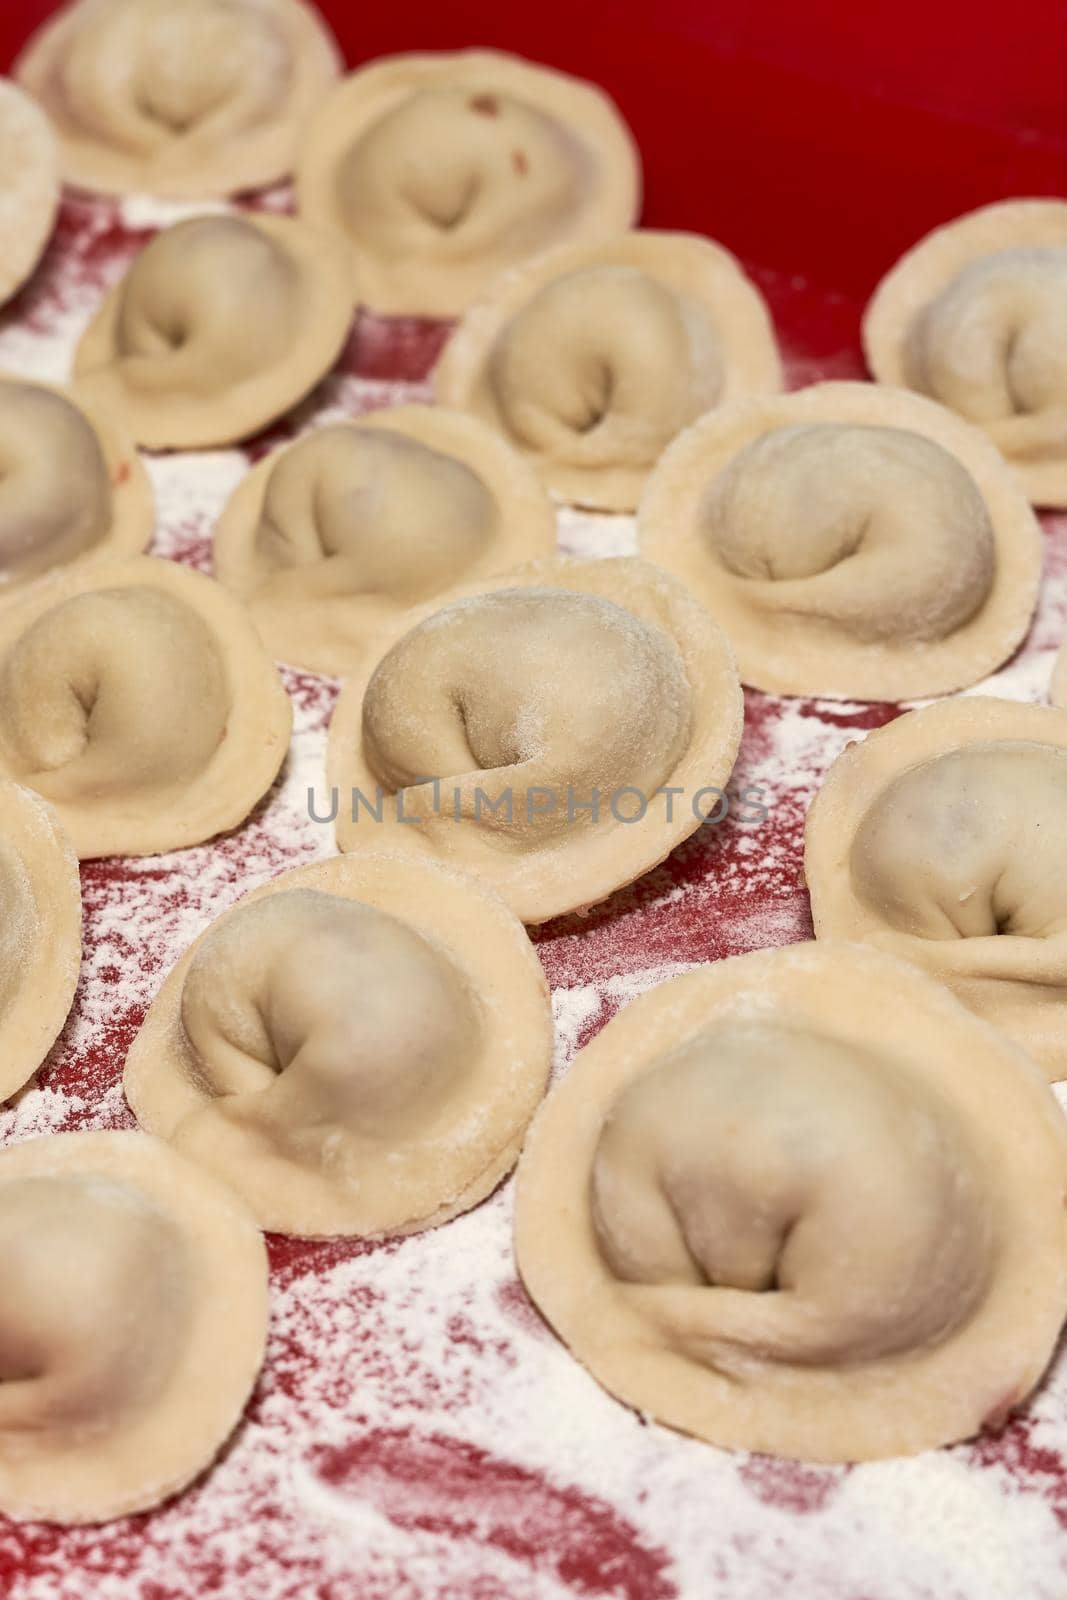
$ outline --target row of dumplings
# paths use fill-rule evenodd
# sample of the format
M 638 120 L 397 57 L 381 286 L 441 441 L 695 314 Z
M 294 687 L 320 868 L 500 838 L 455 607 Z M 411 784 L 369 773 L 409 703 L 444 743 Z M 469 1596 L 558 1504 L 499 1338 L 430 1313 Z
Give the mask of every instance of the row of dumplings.
M 732 260 L 708 240 L 634 232 L 612 246 L 542 257 L 501 282 L 455 332 L 436 371 L 437 417 L 413 412 L 320 432 L 267 459 L 239 490 L 217 529 L 217 572 L 250 606 L 269 649 L 296 665 L 347 675 L 359 667 L 372 629 L 400 610 L 552 548 L 551 494 L 583 505 L 637 507 L 640 553 L 683 580 L 732 640 L 744 682 L 770 691 L 893 700 L 940 694 L 978 682 L 1008 658 L 1026 633 L 1040 590 L 1041 540 L 1014 454 L 1011 461 L 975 425 L 925 396 L 892 386 L 833 383 L 777 394 L 778 356 L 766 312 Z M 26 483 L 9 487 L 12 528 L 4 540 L 5 588 L 102 546 L 137 548 L 149 535 L 143 480 L 120 433 L 148 447 L 220 443 L 245 436 L 289 408 L 329 369 L 347 335 L 352 308 L 341 262 L 291 218 L 226 216 L 190 219 L 156 236 L 109 295 L 78 344 L 70 411 L 5 391 L 12 454 L 26 467 Z M 708 354 L 713 382 L 688 365 L 675 337 Z M 105 465 L 112 471 L 110 523 Z M 57 477 L 51 463 L 70 450 Z

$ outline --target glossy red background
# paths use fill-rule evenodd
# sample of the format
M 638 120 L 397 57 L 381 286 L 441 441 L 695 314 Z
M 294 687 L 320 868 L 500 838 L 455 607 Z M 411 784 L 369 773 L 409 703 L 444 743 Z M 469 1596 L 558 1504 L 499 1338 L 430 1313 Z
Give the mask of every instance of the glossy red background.
M 495 0 L 412 1 L 367 7 L 344 0 L 319 0 L 352 64 L 396 50 L 496 44 L 592 77 L 616 96 L 636 134 L 646 166 L 648 225 L 692 228 L 714 235 L 749 260 L 798 272 L 845 293 L 865 294 L 897 254 L 930 226 L 955 213 L 1008 194 L 1067 194 L 1067 102 L 1062 79 L 1067 47 L 1067 6 L 1060 0 L 1035 0 L 992 10 L 964 0 L 869 0 L 864 5 L 835 0 L 661 0 L 655 8 L 629 0 L 544 0 L 521 6 Z M 0 59 L 9 62 L 35 26 L 56 7 L 51 0 L 25 0 L 0 10 Z

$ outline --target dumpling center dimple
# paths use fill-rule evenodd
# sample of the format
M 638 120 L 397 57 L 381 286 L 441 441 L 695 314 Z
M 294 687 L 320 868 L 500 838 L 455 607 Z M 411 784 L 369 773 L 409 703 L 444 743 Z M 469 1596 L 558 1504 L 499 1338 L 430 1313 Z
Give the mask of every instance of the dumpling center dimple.
M 1067 752 L 1037 743 L 999 741 L 969 745 L 924 762 L 897 776 L 873 801 L 856 832 L 849 859 L 854 891 L 893 928 L 920 938 L 945 939 L 994 936 L 1044 938 L 1067 932 L 1067 848 L 1061 824 L 1067 805 Z
M 967 1316 L 986 1288 L 995 1247 L 976 1158 L 942 1102 L 896 1063 L 799 1028 L 738 1019 L 710 1027 L 628 1084 L 612 1108 L 601 1133 L 593 1170 L 594 1218 L 602 1253 L 617 1278 L 636 1284 L 688 1286 L 707 1290 L 705 1354 L 715 1345 L 717 1294 L 722 1290 L 722 1341 L 803 1363 L 863 1361 L 942 1340 Z
M 627 266 L 603 265 L 578 270 L 549 282 L 507 323 L 490 352 L 487 381 L 503 423 L 523 446 L 577 465 L 651 463 L 699 405 L 693 390 L 693 363 L 685 308 L 675 293 L 649 275 Z
M 173 1226 L 138 1196 L 107 1180 L 33 1177 L 0 1184 L 0 1260 L 6 1290 L 0 1314 L 0 1431 L 25 1435 L 62 1430 L 103 1434 L 157 1392 L 171 1371 L 186 1326 L 184 1248 Z
M 368 906 L 310 890 L 290 890 L 239 910 L 205 940 L 186 978 L 182 999 L 182 1023 L 197 1057 L 204 1084 L 217 1096 L 220 1109 L 297 1157 L 316 1148 L 331 1128 L 370 1139 L 403 1137 L 433 1122 L 466 1070 L 480 1030 L 476 1004 L 452 963 L 407 925 Z
M 1067 406 L 1067 249 L 1049 248 L 1003 250 L 975 261 L 959 272 L 915 318 L 908 332 L 904 350 L 906 381 L 975 421 L 987 424 Z
M 701 535 L 726 572 L 753 585 L 749 599 L 769 611 L 836 626 L 863 641 L 938 641 L 965 627 L 987 600 L 994 578 L 994 537 L 989 514 L 979 489 L 963 465 L 935 442 L 906 429 L 839 423 L 821 423 L 772 429 L 745 446 L 710 484 L 698 514 Z
M 406 634 L 381 661 L 366 690 L 363 713 L 364 750 L 382 784 L 401 789 L 433 777 L 462 780 L 491 773 L 477 785 L 478 793 L 499 800 L 510 795 L 512 816 L 529 819 L 526 832 L 567 825 L 570 800 L 588 801 L 595 788 L 605 807 L 617 786 L 635 786 L 649 799 L 670 773 L 688 737 L 692 712 L 690 687 L 677 648 L 665 633 L 603 597 L 567 591 L 531 589 L 499 591 L 446 607 Z M 548 787 L 555 803 L 536 825 L 526 802 L 534 787 Z M 479 804 L 458 784 L 460 811 Z M 441 808 L 442 816 L 453 812 L 451 797 Z
M 499 519 L 498 505 L 478 474 L 464 463 L 396 432 L 339 426 L 322 430 L 284 454 L 270 474 L 255 542 L 256 567 L 264 584 L 300 568 L 316 595 L 382 594 L 411 603 L 456 581 L 484 549 Z

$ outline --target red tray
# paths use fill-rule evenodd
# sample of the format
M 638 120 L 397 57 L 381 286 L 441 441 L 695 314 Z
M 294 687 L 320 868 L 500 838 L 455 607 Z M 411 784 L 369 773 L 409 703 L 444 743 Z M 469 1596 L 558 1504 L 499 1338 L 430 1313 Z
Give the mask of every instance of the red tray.
M 1067 1590 L 1067 1375 L 1059 1364 L 1037 1398 L 1001 1435 L 907 1461 L 836 1470 L 726 1454 L 651 1426 L 604 1395 L 543 1326 L 516 1279 L 510 1249 L 510 1184 L 468 1216 L 427 1235 L 372 1247 L 271 1240 L 275 1307 L 269 1360 L 243 1425 L 220 1463 L 185 1495 L 156 1512 L 95 1530 L 0 1525 L 0 1594 L 25 1600 L 590 1600 L 1010 1600 L 1064 1600 Z M 936 220 L 1005 193 L 1067 193 L 1060 72 L 1067 15 L 1052 16 L 1035 50 L 990 41 L 963 6 L 858 8 L 850 21 L 828 0 L 788 11 L 672 0 L 656 14 L 601 2 L 576 19 L 558 0 L 521 14 L 465 0 L 440 9 L 416 4 L 365 15 L 327 4 L 352 61 L 393 49 L 496 42 L 597 78 L 617 95 L 641 139 L 648 176 L 647 222 L 704 229 L 739 251 L 770 301 L 795 385 L 820 376 L 862 376 L 857 322 L 866 292 L 899 250 Z M 686 965 L 810 935 L 800 851 L 804 810 L 828 763 L 855 734 L 890 719 L 898 709 L 750 695 L 737 785 L 763 789 L 768 822 L 708 825 L 661 868 L 586 917 L 552 923 L 536 936 L 558 1008 L 560 1066 L 629 997 Z M 307 819 L 306 788 L 319 783 L 333 684 L 290 672 L 298 731 L 283 780 L 237 835 L 169 858 L 84 864 L 85 966 L 72 1018 L 36 1084 L 0 1115 L 0 1141 L 68 1127 L 131 1125 L 119 1086 L 123 1056 L 165 971 L 208 921 L 245 891 L 288 866 L 332 852 L 328 830 Z M 152 461 L 162 511 L 155 553 L 208 568 L 212 517 L 248 462 L 281 433 L 425 392 L 420 387 L 448 331 L 443 325 L 360 317 L 342 365 L 292 420 L 247 450 Z M 60 378 L 85 319 L 165 209 L 68 199 L 43 270 L 0 318 L 0 368 Z M 1046 518 L 1048 568 L 1041 610 L 1022 652 L 984 688 L 1019 699 L 1043 699 L 1053 651 L 1067 630 L 1067 518 Z M 628 549 L 629 519 L 565 515 L 563 545 L 585 551 Z M 0 18 L 0 47 L 10 54 L 50 6 L 35 0 Z

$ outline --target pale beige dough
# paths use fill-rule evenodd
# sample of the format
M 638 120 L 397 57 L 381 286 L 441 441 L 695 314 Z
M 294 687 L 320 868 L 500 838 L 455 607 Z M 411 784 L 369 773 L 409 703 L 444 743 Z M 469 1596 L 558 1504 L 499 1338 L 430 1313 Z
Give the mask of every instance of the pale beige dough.
M 469 410 L 493 424 L 534 463 L 551 492 L 564 501 L 611 511 L 633 510 L 655 462 L 672 439 L 708 409 L 745 394 L 777 391 L 781 386 L 781 369 L 773 327 L 762 296 L 731 254 L 711 241 L 695 235 L 645 230 L 593 244 L 570 245 L 545 254 L 493 282 L 450 339 L 435 373 L 435 392 L 440 402 Z
M 934 230 L 903 256 L 878 286 L 864 316 L 863 339 L 869 368 L 878 382 L 911 387 L 947 404 L 986 431 L 1013 468 L 1031 500 L 1038 505 L 1067 506 L 1067 202 L 1060 200 L 1018 200 L 989 205 Z
M 131 1132 L 59 1133 L 0 1151 L 0 1267 L 5 1289 L 0 1310 L 0 1508 L 9 1518 L 70 1524 L 101 1522 L 150 1508 L 183 1487 L 208 1465 L 237 1425 L 262 1363 L 269 1317 L 265 1247 L 252 1218 L 231 1190 L 159 1141 Z
M 315 9 L 299 0 L 73 0 L 35 33 L 16 64 L 15 73 L 46 109 L 59 135 L 64 177 L 83 189 L 119 194 L 140 191 L 171 197 L 221 196 L 269 184 L 291 173 L 302 128 L 336 79 L 340 63 L 333 37 Z
M 141 556 L 124 561 L 101 561 L 42 580 L 0 613 L 0 773 L 36 791 L 53 805 L 79 856 L 148 855 L 199 843 L 242 822 L 273 782 L 287 752 L 292 718 L 290 701 L 241 605 L 212 580 L 171 562 Z
M 980 680 L 1007 659 L 1025 635 L 1038 599 L 1042 553 L 1040 527 L 1012 474 L 983 435 L 938 405 L 914 395 L 861 383 L 833 382 L 783 396 L 739 401 L 698 421 L 669 447 L 650 479 L 637 517 L 641 553 L 681 577 L 725 630 L 737 651 L 742 682 L 776 693 L 896 700 L 941 694 Z
M 56 568 L 68 568 L 92 558 L 140 554 L 149 543 L 154 529 L 155 508 L 150 479 L 129 437 L 106 409 L 69 389 L 0 373 L 0 600 L 20 594 L 25 584 Z
M 951 700 L 907 714 L 846 748 L 830 769 L 808 814 L 805 865 L 817 938 L 863 940 L 911 961 L 948 985 L 960 1000 L 1020 1043 L 1054 1080 L 1067 1077 L 1067 840 L 1062 829 L 1067 799 L 1067 711 L 982 697 Z
M 54 230 L 61 189 L 57 140 L 48 119 L 30 97 L 8 80 L 0 77 L 0 305 L 8 301 L 30 277 L 42 256 Z
M 275 658 L 325 674 L 345 675 L 359 664 L 375 631 L 453 584 L 508 569 L 523 560 L 553 553 L 556 543 L 555 513 L 533 470 L 491 429 L 474 418 L 439 407 L 409 406 L 378 411 L 355 422 L 325 427 L 265 458 L 240 484 L 222 514 L 214 536 L 214 566 L 219 579 L 246 603 L 265 645 Z
M 300 215 L 342 233 L 354 246 L 361 298 L 378 312 L 450 317 L 463 311 L 499 272 L 553 245 L 606 238 L 634 223 L 640 206 L 640 164 L 633 138 L 612 101 L 592 84 L 497 51 L 470 50 L 457 53 L 405 54 L 374 62 L 344 79 L 324 101 L 302 142 L 296 171 Z
M 74 997 L 81 963 L 81 899 L 77 856 L 52 811 L 36 794 L 11 782 L 0 781 L 0 1102 L 11 1096 L 30 1079 L 47 1055 L 64 1024 Z
M 679 582 L 645 563 L 626 558 L 586 561 L 555 558 L 459 590 L 413 612 L 374 645 L 339 697 L 330 730 L 328 780 L 337 797 L 337 839 L 343 851 L 387 847 L 461 867 L 489 881 L 526 924 L 592 905 L 657 864 L 719 806 L 739 747 L 744 708 L 732 656 L 724 637 Z
M 806 944 L 734 957 L 686 974 L 633 1001 L 581 1051 L 534 1121 L 519 1166 L 515 1249 L 526 1288 L 561 1338 L 607 1389 L 645 1415 L 722 1446 L 823 1461 L 858 1461 L 913 1453 L 1001 1425 L 1040 1382 L 1067 1310 L 1067 1127 L 1052 1095 L 1025 1054 L 912 966 L 858 946 Z
M 303 399 L 335 363 L 349 332 L 353 310 L 350 266 L 345 245 L 293 218 L 271 215 L 233 214 L 194 217 L 165 229 L 147 244 L 105 300 L 81 338 L 75 354 L 74 371 L 81 392 L 107 405 L 124 423 L 135 441 L 151 449 L 209 447 L 246 439 Z
M 492 892 L 462 874 L 397 856 L 360 854 L 286 872 L 215 921 L 170 973 L 126 1059 L 125 1090 L 139 1122 L 224 1178 L 243 1196 L 264 1228 L 288 1234 L 373 1236 L 418 1231 L 445 1221 L 482 1200 L 513 1165 L 527 1125 L 544 1092 L 551 1061 L 552 1025 L 545 975 L 521 925 Z

